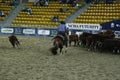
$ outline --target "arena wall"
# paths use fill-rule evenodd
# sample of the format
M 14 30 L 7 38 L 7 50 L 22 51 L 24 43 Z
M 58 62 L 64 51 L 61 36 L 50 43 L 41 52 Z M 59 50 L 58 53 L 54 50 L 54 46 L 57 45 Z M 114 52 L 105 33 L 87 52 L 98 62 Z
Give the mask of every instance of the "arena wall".
M 96 33 L 110 29 L 116 32 L 114 33 L 119 36 L 120 36 L 120 20 L 115 20 L 113 21 L 101 24 L 82 24 L 70 23 L 66 23 L 66 25 L 69 29 L 69 34 L 78 34 L 78 35 L 84 32 L 86 32 L 96 34 Z M 54 36 L 58 33 L 57 32 L 55 28 L 39 28 L 25 27 L 21 27 L 15 26 L 17 27 L 7 26 L 3 26 L 1 27 L 0 28 L 0 34 L 12 34 L 19 35 L 23 35 L 28 36 L 26 35 L 33 36 Z

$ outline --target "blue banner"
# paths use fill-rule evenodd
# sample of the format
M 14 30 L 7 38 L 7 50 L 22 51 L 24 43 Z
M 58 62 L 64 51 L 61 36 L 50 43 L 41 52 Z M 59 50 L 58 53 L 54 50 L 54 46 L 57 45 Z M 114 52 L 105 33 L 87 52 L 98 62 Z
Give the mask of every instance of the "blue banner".
M 36 28 L 22 27 L 17 27 L 3 26 L 5 27 L 0 27 L 0 34 L 13 34 L 18 35 L 31 36 L 52 36 L 50 37 L 55 36 L 57 35 L 57 30 L 52 28 Z M 69 34 L 78 34 L 78 35 L 82 33 L 83 32 L 93 33 L 97 33 L 99 31 L 95 30 L 80 30 L 76 29 L 78 30 L 73 29 L 69 29 Z
M 54 36 L 57 35 L 57 30 L 56 29 L 52 29 L 50 32 L 50 36 Z
M 29 28 L 22 28 L 22 33 L 23 35 L 27 35 L 36 36 L 37 35 L 36 32 L 36 28 L 31 28 L 27 27 Z
M 102 30 L 105 30 L 110 29 L 114 30 L 116 34 L 120 34 L 120 20 L 117 20 L 113 21 L 101 24 L 102 25 L 96 24 L 81 24 L 67 23 L 67 27 L 69 28 L 69 33 L 72 34 L 80 34 L 84 32 L 86 32 L 96 34 Z M 30 36 L 28 35 L 33 36 L 55 36 L 57 35 L 57 31 L 56 28 L 37 28 L 23 27 L 16 26 L 16 27 L 7 26 L 4 26 L 0 27 L 0 34 L 10 34 L 21 35 L 25 35 L 25 36 L 27 35 Z
M 21 27 L 14 27 L 14 34 L 21 35 L 23 35 L 23 28 Z
M 120 31 L 120 20 L 115 20 L 113 21 L 101 24 L 102 28 L 102 30 L 106 30 L 110 29 L 116 31 Z

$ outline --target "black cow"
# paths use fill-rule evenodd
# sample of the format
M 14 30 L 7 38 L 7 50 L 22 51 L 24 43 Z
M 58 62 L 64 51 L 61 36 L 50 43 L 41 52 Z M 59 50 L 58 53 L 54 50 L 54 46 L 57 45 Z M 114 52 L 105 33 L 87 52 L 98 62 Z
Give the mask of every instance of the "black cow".
M 87 37 L 93 35 L 90 33 L 84 32 L 79 36 L 79 40 L 82 46 L 85 47 L 86 46 L 87 38 Z
M 103 51 L 109 51 L 115 53 L 120 53 L 120 40 L 118 39 L 107 39 L 102 42 L 101 43 L 99 46 L 99 50 L 102 52 Z
M 8 37 L 9 39 L 9 41 L 13 47 L 14 49 L 16 44 L 17 47 L 21 46 L 20 45 L 20 43 L 15 35 L 12 35 Z

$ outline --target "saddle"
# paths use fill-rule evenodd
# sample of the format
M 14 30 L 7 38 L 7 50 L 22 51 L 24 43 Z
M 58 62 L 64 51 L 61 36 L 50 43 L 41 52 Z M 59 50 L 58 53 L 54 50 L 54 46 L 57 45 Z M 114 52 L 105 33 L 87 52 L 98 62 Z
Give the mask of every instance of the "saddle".
M 64 36 L 58 34 L 57 36 L 61 38 L 63 40 L 64 40 Z
M 52 39 L 59 38 L 63 41 L 64 41 L 64 37 L 62 35 L 58 35 L 56 36 Z

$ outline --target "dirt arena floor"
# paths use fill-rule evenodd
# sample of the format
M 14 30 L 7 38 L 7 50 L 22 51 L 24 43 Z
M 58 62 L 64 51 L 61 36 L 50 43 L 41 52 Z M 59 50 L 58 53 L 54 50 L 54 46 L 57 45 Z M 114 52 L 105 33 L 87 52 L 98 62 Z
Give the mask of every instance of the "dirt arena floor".
M 49 50 L 52 46 L 52 42 L 50 37 L 45 38 L 41 37 L 40 38 L 36 37 L 33 37 L 17 36 L 21 44 L 21 47 L 19 48 L 12 48 L 12 47 L 8 40 L 8 36 L 0 36 L 0 80 L 120 80 L 120 55 L 116 55 L 111 53 L 102 53 L 89 51 L 89 53 L 85 48 L 79 47 L 75 47 L 73 46 L 68 48 L 68 52 L 63 54 L 64 55 L 57 54 L 59 55 L 52 55 L 50 51 Z

